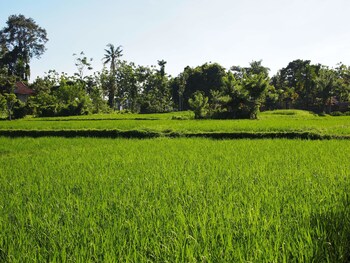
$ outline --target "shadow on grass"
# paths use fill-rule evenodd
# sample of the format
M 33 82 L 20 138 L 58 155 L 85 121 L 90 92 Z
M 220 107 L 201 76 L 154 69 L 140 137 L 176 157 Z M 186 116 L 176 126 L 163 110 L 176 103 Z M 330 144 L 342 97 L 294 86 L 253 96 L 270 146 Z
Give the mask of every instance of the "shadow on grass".
M 349 196 L 347 193 L 344 198 L 342 206 L 334 211 L 330 211 L 326 213 L 318 213 L 313 215 L 311 219 L 311 225 L 314 230 L 313 240 L 315 240 L 315 247 L 314 262 L 331 262 L 346 263 L 350 262 L 350 207 Z
M 207 138 L 220 140 L 221 139 L 297 139 L 318 140 L 341 139 L 350 139 L 350 136 L 325 135 L 308 132 L 233 132 L 229 133 L 221 132 L 209 132 L 205 133 L 201 132 L 196 133 L 180 132 L 175 132 L 171 130 L 158 131 L 144 130 L 119 130 L 115 129 L 111 130 L 81 129 L 75 130 L 45 130 L 7 129 L 9 130 L 4 129 L 0 131 L 0 136 L 16 138 L 17 137 L 64 137 L 68 138 L 75 137 L 85 137 L 108 138 L 128 138 L 143 139 L 160 137 L 179 138 Z

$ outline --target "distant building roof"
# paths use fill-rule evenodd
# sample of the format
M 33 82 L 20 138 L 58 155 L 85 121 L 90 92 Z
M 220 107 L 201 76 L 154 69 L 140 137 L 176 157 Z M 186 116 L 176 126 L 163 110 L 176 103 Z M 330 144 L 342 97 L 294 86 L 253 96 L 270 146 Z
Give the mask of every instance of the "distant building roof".
M 26 86 L 23 82 L 16 82 L 16 87 L 14 91 L 15 94 L 27 95 L 31 95 L 34 94 L 34 91 Z

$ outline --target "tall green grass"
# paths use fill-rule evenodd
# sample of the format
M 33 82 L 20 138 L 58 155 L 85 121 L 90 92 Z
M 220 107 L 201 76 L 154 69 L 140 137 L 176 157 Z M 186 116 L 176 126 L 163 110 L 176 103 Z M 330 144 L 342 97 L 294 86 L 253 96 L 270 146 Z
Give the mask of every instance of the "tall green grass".
M 39 138 L 12 139 L 0 138 L 0 261 L 7 262 L 350 262 L 350 206 L 349 201 L 350 141 L 257 140 L 219 141 L 204 139 L 169 139 L 133 140 Z

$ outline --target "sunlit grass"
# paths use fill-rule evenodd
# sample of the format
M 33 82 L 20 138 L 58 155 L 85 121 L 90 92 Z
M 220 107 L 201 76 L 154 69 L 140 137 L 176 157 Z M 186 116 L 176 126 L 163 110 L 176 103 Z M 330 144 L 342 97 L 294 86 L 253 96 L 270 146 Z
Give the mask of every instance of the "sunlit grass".
M 334 117 L 320 117 L 304 111 L 297 111 L 279 111 L 262 113 L 259 120 L 197 120 L 189 119 L 192 113 L 186 112 L 182 113 L 170 114 L 139 115 L 119 114 L 92 116 L 57 118 L 26 119 L 14 121 L 0 121 L 0 130 L 13 129 L 38 130 L 96 129 L 99 130 L 103 129 L 134 130 L 162 132 L 198 133 L 203 132 L 307 132 L 311 132 L 323 135 L 350 135 L 350 116 Z M 184 120 L 175 119 L 181 116 Z
M 12 139 L 0 138 L 0 261 L 19 262 L 218 262 L 348 262 L 350 254 L 349 248 L 350 236 L 349 171 L 350 141 L 257 140 L 219 141 L 204 139 L 156 139 L 152 140 L 68 139 L 51 138 L 29 139 Z

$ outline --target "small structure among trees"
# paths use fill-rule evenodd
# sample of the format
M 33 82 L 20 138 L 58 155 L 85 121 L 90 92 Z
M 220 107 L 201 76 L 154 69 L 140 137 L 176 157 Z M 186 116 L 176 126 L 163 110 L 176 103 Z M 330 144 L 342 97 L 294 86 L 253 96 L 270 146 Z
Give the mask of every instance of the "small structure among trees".
M 28 101 L 28 97 L 34 94 L 35 92 L 24 84 L 23 82 L 18 81 L 17 83 L 16 81 L 15 88 L 14 93 L 15 93 L 17 97 L 21 102 L 26 103 Z

